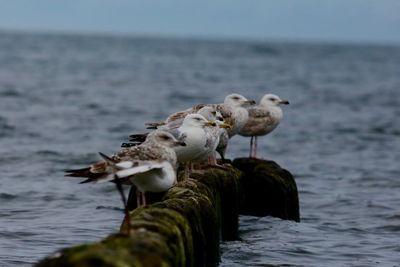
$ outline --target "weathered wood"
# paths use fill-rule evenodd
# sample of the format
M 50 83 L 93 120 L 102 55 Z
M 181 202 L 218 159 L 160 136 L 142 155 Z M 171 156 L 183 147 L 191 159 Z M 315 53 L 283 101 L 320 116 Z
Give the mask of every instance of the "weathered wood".
M 241 186 L 243 194 L 243 201 L 240 207 L 241 211 L 240 213 L 245 215 L 262 216 L 271 216 L 289 220 L 300 221 L 299 204 L 298 194 L 296 182 L 290 172 L 282 168 L 276 162 L 257 159 L 245 158 L 238 158 L 233 161 L 232 165 L 242 171 L 244 175 Z
M 243 171 L 226 164 L 227 170 L 208 169 L 202 174 L 192 174 L 193 178 L 180 182 L 164 194 L 150 194 L 148 198 L 153 204 L 131 210 L 130 219 L 133 230 L 128 236 L 125 221 L 121 224 L 120 233 L 111 235 L 100 242 L 65 249 L 37 263 L 38 267 L 59 266 L 166 266 L 216 266 L 220 260 L 219 245 L 220 240 L 233 240 L 238 239 L 238 217 L 240 212 L 246 214 L 260 216 L 269 215 L 299 221 L 297 187 L 291 174 L 274 163 L 260 160 L 238 159 L 232 163 Z M 129 207 L 134 208 L 136 200 L 135 194 L 131 192 L 129 200 Z

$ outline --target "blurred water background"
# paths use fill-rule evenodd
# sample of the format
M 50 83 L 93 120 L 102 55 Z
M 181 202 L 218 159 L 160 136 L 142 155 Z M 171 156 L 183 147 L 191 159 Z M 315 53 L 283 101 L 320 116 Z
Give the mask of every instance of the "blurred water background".
M 116 151 L 129 134 L 144 131 L 143 122 L 163 119 L 169 113 L 187 108 L 196 103 L 220 103 L 228 93 L 236 92 L 258 101 L 263 94 L 272 92 L 290 101 L 290 105 L 284 108 L 284 119 L 275 132 L 259 140 L 259 156 L 275 161 L 293 173 L 298 185 L 301 210 L 301 224 L 269 217 L 260 218 L 244 216 L 240 218 L 242 240 L 222 243 L 222 266 L 264 266 L 268 264 L 291 266 L 400 266 L 400 75 L 400 47 L 379 46 L 196 40 L 9 33 L 0 34 L 0 266 L 29 266 L 58 249 L 83 242 L 96 241 L 118 230 L 123 216 L 120 199 L 112 184 L 80 185 L 79 180 L 63 178 L 63 169 L 82 167 L 99 159 L 98 151 L 110 154 Z M 234 136 L 228 150 L 228 158 L 248 156 L 249 139 Z

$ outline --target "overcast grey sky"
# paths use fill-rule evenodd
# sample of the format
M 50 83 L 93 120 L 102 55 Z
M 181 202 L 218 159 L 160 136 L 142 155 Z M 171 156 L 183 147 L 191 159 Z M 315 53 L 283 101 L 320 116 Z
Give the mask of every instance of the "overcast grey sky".
M 400 0 L 195 0 L 69 0 L 0 0 L 0 29 L 7 30 L 105 33 L 141 35 L 186 36 L 221 38 L 246 38 L 266 40 L 300 40 L 346 42 L 391 43 L 400 44 Z

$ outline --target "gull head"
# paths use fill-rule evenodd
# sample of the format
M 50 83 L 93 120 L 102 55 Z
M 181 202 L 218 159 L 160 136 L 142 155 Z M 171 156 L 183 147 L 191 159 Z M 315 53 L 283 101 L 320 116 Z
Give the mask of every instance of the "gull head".
M 244 107 L 248 106 L 253 105 L 256 103 L 254 100 L 249 100 L 243 96 L 235 93 L 236 94 L 231 94 L 225 97 L 224 104 L 235 107 Z
M 231 125 L 227 123 L 224 122 L 224 120 L 216 120 L 216 122 L 215 120 L 216 124 L 219 128 L 230 129 L 231 127 Z
M 182 126 L 185 126 L 203 128 L 207 126 L 216 126 L 216 123 L 212 121 L 208 120 L 203 116 L 201 114 L 197 114 L 197 113 L 195 114 L 190 114 L 186 116 L 182 124 Z
M 216 112 L 216 116 L 215 120 L 217 123 L 218 125 L 218 121 L 223 123 L 224 122 L 224 118 L 220 112 L 218 111 Z
M 261 105 L 266 107 L 269 106 L 274 106 L 285 105 L 289 104 L 289 101 L 285 100 L 283 100 L 278 96 L 274 94 L 267 94 L 263 96 L 260 103 Z
M 216 124 L 219 128 L 230 129 L 231 127 L 231 125 L 225 122 L 224 118 L 220 112 L 218 111 L 216 111 L 216 115 L 214 119 L 214 120 Z
M 166 131 L 161 130 L 157 130 L 155 131 L 150 133 L 146 139 L 146 141 L 151 142 L 155 142 L 163 145 L 168 147 L 185 146 L 187 145 L 184 142 L 177 139 L 170 133 Z
M 222 115 L 219 111 L 217 111 L 215 107 L 211 106 L 206 106 L 202 108 L 196 113 L 201 115 L 207 120 L 216 122 L 217 126 L 218 124 L 219 126 L 218 121 L 223 124 L 224 120 L 224 119 Z
M 196 113 L 202 115 L 205 119 L 211 121 L 215 121 L 217 116 L 217 112 L 215 108 L 211 106 L 205 106 L 203 107 Z

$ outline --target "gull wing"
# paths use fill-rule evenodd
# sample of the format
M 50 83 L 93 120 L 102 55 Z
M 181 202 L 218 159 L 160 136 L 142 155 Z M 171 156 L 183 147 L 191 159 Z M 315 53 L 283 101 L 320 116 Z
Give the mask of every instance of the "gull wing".
M 177 120 L 183 120 L 187 115 L 191 113 L 190 111 L 181 111 L 174 113 L 168 116 L 168 117 L 165 121 L 166 124 L 168 124 Z
M 249 117 L 256 118 L 266 118 L 271 117 L 271 115 L 269 111 L 265 109 L 257 107 L 251 107 L 253 108 L 249 108 L 248 111 Z
M 128 163 L 126 162 L 121 162 L 121 164 L 124 164 L 129 165 L 129 163 L 131 163 L 131 167 L 120 170 L 116 172 L 115 173 L 115 178 L 122 179 L 139 174 L 141 174 L 152 171 L 160 171 L 165 167 L 166 161 L 161 162 L 155 161 L 133 161 Z M 112 175 L 113 180 L 114 179 L 114 175 Z

